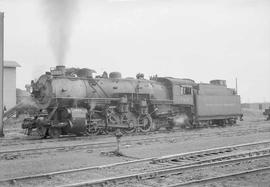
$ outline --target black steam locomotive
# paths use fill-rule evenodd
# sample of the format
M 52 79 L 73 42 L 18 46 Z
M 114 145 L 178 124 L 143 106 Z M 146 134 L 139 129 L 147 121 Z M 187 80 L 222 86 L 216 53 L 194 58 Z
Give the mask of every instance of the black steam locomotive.
M 238 118 L 242 116 L 240 98 L 234 89 L 227 88 L 225 80 L 213 80 L 209 83 L 196 83 L 190 79 L 183 79 L 168 77 L 152 77 L 148 80 L 144 79 L 143 74 L 138 74 L 136 78 L 122 78 L 120 73 L 116 72 L 111 72 L 108 77 L 106 72 L 101 76 L 97 76 L 93 79 L 93 70 L 85 69 L 66 68 L 63 66 L 58 66 L 49 72 L 41 76 L 36 82 L 32 81 L 31 85 L 32 89 L 32 96 L 41 111 L 34 117 L 25 119 L 22 125 L 22 129 L 27 129 L 28 134 L 31 134 L 33 129 L 42 137 L 50 136 L 56 138 L 63 134 L 74 133 L 72 134 L 81 135 L 87 133 L 98 134 L 104 132 L 113 132 L 118 129 L 130 133 L 137 131 L 146 132 L 152 130 L 158 130 L 161 126 L 171 130 L 176 125 L 187 128 L 193 128 L 206 125 L 219 125 L 234 124 Z

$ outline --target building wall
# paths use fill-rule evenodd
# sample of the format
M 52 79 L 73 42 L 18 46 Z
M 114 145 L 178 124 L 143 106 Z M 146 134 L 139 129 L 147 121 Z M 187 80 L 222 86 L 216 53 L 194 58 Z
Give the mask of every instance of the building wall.
M 268 108 L 270 108 L 270 103 L 242 103 L 242 108 L 247 108 L 260 110 L 264 110 Z
M 3 95 L 4 99 L 3 98 L 4 104 L 5 107 L 6 105 L 7 110 L 16 105 L 16 68 L 14 67 L 4 67 L 4 91 Z

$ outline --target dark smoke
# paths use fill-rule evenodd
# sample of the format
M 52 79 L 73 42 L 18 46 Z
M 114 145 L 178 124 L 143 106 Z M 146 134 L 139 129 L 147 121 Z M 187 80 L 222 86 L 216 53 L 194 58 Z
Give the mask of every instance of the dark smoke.
M 62 65 L 65 63 L 67 51 L 69 47 L 71 37 L 75 14 L 77 14 L 77 0 L 43 0 L 44 14 L 45 18 L 47 21 L 48 25 L 49 37 L 51 46 L 58 65 Z

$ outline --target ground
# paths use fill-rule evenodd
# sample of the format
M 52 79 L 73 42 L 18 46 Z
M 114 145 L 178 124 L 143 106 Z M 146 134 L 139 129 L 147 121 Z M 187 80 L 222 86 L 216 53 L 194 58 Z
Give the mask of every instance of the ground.
M 76 149 L 60 150 L 44 152 L 38 152 L 35 154 L 16 153 L 7 155 L 0 155 L 0 168 L 5 168 L 0 170 L 0 179 L 56 171 L 64 169 L 69 169 L 90 166 L 94 166 L 101 165 L 140 158 L 156 157 L 164 155 L 174 154 L 200 150 L 210 148 L 269 140 L 270 134 L 270 122 L 265 120 L 261 110 L 244 109 L 244 120 L 233 126 L 221 127 L 205 128 L 193 130 L 178 130 L 170 133 L 164 132 L 144 135 L 128 136 L 123 136 L 121 139 L 122 143 L 128 140 L 143 139 L 149 137 L 156 137 L 155 141 L 149 142 L 123 143 L 120 148 L 121 152 L 127 157 L 119 157 L 104 155 L 102 153 L 114 150 L 115 147 L 95 149 Z M 19 120 L 9 121 L 5 126 L 5 137 L 0 140 L 1 151 L 28 148 L 46 147 L 49 146 L 85 143 L 94 142 L 116 142 L 115 137 L 93 137 L 77 139 L 71 137 L 69 141 L 41 140 L 27 140 L 26 136 L 20 128 Z M 95 176 L 100 179 L 103 176 Z M 164 137 L 161 139 L 157 138 Z

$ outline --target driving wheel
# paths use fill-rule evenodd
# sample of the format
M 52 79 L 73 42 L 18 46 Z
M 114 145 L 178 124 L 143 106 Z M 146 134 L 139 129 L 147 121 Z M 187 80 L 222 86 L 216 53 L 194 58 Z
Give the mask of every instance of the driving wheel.
M 146 132 L 150 131 L 150 130 L 152 126 L 152 119 L 150 115 L 145 115 L 147 116 L 139 116 L 138 123 L 139 121 L 139 128 L 141 132 Z

